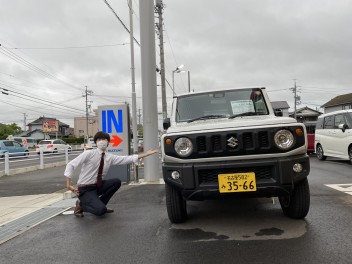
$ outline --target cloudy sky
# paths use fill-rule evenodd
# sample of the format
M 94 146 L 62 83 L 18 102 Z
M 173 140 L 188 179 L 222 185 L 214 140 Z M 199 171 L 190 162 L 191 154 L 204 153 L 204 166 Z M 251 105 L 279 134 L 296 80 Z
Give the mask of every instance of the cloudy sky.
M 289 1 L 269 0 L 164 0 L 164 42 L 167 80 L 172 84 L 172 71 L 183 63 L 185 71 L 190 71 L 191 89 L 195 91 L 255 86 L 266 87 L 272 101 L 287 101 L 293 111 L 293 94 L 290 90 L 296 81 L 301 102 L 298 108 L 307 106 L 315 109 L 336 96 L 352 92 L 352 58 L 352 32 L 349 28 L 352 23 L 352 0 L 293 0 Z M 41 116 L 54 117 L 73 127 L 73 116 L 85 116 L 85 100 L 83 96 L 86 85 L 94 93 L 89 98 L 92 110 L 101 105 L 131 102 L 131 80 L 129 34 L 103 0 L 0 0 L 0 91 L 8 90 L 8 95 L 0 93 L 0 123 L 18 123 L 22 128 L 25 115 L 28 123 Z M 125 25 L 129 28 L 128 0 L 107 0 Z M 139 46 L 135 46 L 137 107 L 142 108 L 142 95 Z M 188 91 L 187 73 L 175 74 L 175 93 L 184 93 Z M 135 38 L 139 41 L 139 0 L 132 0 Z M 171 107 L 172 90 L 167 86 L 168 109 Z M 159 108 L 161 113 L 160 85 L 158 86 Z M 156 64 L 159 64 L 159 46 L 156 46 L 157 53 Z

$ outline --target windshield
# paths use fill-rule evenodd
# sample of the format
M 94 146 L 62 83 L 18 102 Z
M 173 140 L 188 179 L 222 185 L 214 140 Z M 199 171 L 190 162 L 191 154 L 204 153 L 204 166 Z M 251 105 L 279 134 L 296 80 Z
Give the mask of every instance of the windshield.
M 261 89 L 255 88 L 251 89 L 232 90 L 226 91 L 213 92 L 198 94 L 192 94 L 178 97 L 176 111 L 176 122 L 192 122 L 198 120 L 221 118 L 234 118 L 242 116 L 267 115 L 269 112 L 266 105 Z

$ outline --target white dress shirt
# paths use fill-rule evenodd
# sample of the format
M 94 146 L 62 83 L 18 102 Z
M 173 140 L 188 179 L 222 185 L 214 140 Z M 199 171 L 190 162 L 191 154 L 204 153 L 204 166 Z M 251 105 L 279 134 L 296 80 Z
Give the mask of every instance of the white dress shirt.
M 97 148 L 95 149 L 85 151 L 78 156 L 67 164 L 64 174 L 67 178 L 71 178 L 76 168 L 82 165 L 80 174 L 78 179 L 77 184 L 96 184 L 97 180 L 98 170 L 101 158 L 102 152 L 104 152 Z M 103 179 L 109 169 L 111 165 L 120 165 L 134 163 L 138 163 L 138 155 L 122 156 L 115 155 L 105 152 L 104 159 L 104 166 L 102 175 Z

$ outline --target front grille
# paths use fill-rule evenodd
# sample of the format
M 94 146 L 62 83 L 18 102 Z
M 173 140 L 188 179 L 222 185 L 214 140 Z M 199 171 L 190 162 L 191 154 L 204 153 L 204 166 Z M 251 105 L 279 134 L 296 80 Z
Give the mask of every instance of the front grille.
M 184 159 L 196 159 L 203 158 L 222 157 L 248 155 L 255 155 L 279 153 L 283 153 L 302 146 L 305 144 L 305 136 L 297 136 L 294 131 L 296 126 L 290 127 L 278 127 L 244 130 L 234 130 L 217 132 L 193 134 L 170 136 L 165 138 L 170 138 L 173 143 L 180 137 L 186 137 L 190 139 L 193 144 L 193 150 L 192 154 L 186 157 L 181 157 L 175 152 L 173 144 L 164 144 L 165 154 L 171 156 Z M 282 129 L 289 129 L 295 137 L 295 141 L 293 145 L 290 149 L 286 150 L 279 149 L 275 144 L 273 139 L 276 132 Z
M 233 169 L 234 168 L 224 169 L 211 169 L 199 170 L 198 172 L 198 176 L 199 184 L 210 184 L 217 183 L 218 181 L 218 174 L 235 173 L 255 172 L 256 181 L 259 182 L 262 180 L 275 180 L 274 177 L 274 167 L 272 166 L 266 166 L 264 167 L 243 168 L 239 168 Z

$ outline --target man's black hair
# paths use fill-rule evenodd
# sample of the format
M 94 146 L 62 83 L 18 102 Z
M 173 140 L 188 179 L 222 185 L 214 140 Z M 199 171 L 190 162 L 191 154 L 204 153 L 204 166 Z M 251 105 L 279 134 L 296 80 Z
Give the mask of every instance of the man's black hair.
M 94 137 L 94 143 L 96 143 L 98 139 L 107 139 L 109 143 L 110 141 L 110 136 L 109 134 L 102 131 L 100 131 L 96 133 Z

